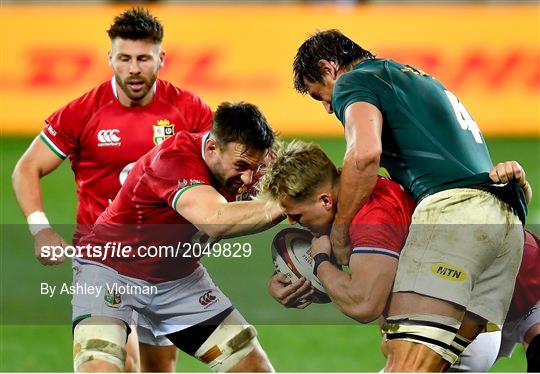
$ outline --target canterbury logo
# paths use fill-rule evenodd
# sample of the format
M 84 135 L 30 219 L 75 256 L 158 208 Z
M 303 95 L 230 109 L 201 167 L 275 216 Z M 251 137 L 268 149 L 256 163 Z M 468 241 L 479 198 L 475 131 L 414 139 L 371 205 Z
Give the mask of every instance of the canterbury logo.
M 200 297 L 199 298 L 199 303 L 204 306 L 206 306 L 210 304 L 216 300 L 218 298 L 210 293 L 212 293 L 212 291 L 208 291 Z
M 100 146 L 107 145 L 120 145 L 121 138 L 117 135 L 120 131 L 117 129 L 108 129 L 106 130 L 100 130 L 97 135 L 98 141 L 99 141 L 98 145 Z

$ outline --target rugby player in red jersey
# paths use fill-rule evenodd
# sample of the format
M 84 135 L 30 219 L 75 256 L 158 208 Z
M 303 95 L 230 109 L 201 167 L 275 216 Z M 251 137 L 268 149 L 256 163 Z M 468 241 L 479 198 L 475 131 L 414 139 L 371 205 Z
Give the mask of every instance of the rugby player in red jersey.
M 297 223 L 323 236 L 313 241 L 311 252 L 314 259 L 314 273 L 321 281 L 331 299 L 343 313 L 362 323 L 367 323 L 375 320 L 384 314 L 392 288 L 402 247 L 405 242 L 415 204 L 411 197 L 396 183 L 379 177 L 373 193 L 355 217 L 349 231 L 352 253 L 349 273 L 343 272 L 332 264 L 330 242 L 327 233 L 335 215 L 338 196 L 339 173 L 335 166 L 317 145 L 296 142 L 289 145 L 270 165 L 262 181 L 261 191 L 280 203 L 292 224 Z M 527 254 L 523 261 L 532 261 L 521 269 L 509 318 L 514 308 L 520 309 L 517 313 L 520 317 L 538 302 L 540 278 L 538 272 L 534 270 L 538 260 L 538 241 L 533 240 L 533 234 L 527 233 L 525 250 Z M 305 278 L 293 283 L 283 274 L 274 274 L 269 283 L 269 292 L 281 304 L 288 307 L 304 308 L 311 303 L 310 298 L 313 292 L 310 283 Z M 518 178 L 530 201 L 532 192 L 521 167 L 514 161 L 495 166 L 490 176 L 495 183 L 508 182 L 508 176 Z M 488 370 L 495 360 L 498 350 L 498 341 L 492 351 L 486 354 L 490 357 L 479 364 L 479 354 L 462 364 L 477 371 Z M 518 299 L 523 301 L 525 307 L 519 307 Z M 489 339 L 498 338 L 490 335 Z
M 60 264 L 64 259 L 54 261 L 40 251 L 43 245 L 65 245 L 66 241 L 50 227 L 43 211 L 39 180 L 57 168 L 65 158 L 69 158 L 75 177 L 78 198 L 77 219 L 77 229 L 73 239 L 75 244 L 115 197 L 129 171 L 137 160 L 155 146 L 179 131 L 201 132 L 210 130 L 212 118 L 211 109 L 197 96 L 157 77 L 159 70 L 163 67 L 165 54 L 162 48 L 163 28 L 160 22 L 147 11 L 139 8 L 132 8 L 116 17 L 108 32 L 111 43 L 109 54 L 109 63 L 114 73 L 112 79 L 101 84 L 52 114 L 46 121 L 46 126 L 18 162 L 13 174 L 13 187 L 22 211 L 27 218 L 34 236 L 36 258 L 45 265 Z M 166 339 L 158 340 L 149 334 L 148 330 L 139 325 L 138 329 L 141 345 L 141 370 L 146 371 L 174 371 L 176 364 L 176 348 Z M 131 333 L 126 371 L 138 371 L 138 357 L 136 335 Z
M 81 248 L 106 248 L 107 244 L 116 243 L 129 250 L 120 255 L 96 256 L 94 250 L 83 250 L 74 262 L 74 286 L 93 287 L 101 290 L 99 295 L 73 294 L 74 364 L 76 371 L 118 371 L 123 369 L 124 347 L 131 315 L 135 311 L 148 321 L 155 337 L 165 336 L 179 348 L 205 363 L 214 371 L 269 371 L 274 370 L 257 340 L 255 330 L 232 305 L 228 298 L 216 287 L 199 260 L 201 254 L 192 243 L 201 233 L 211 238 L 238 236 L 260 230 L 284 217 L 279 204 L 263 201 L 228 202 L 216 189 L 223 188 L 233 194 L 243 185 L 249 185 L 274 142 L 274 135 L 265 118 L 255 105 L 245 103 L 221 103 L 216 111 L 210 133 L 194 134 L 182 131 L 153 149 L 138 160 L 112 203 L 98 218 L 91 232 L 79 241 Z M 151 257 L 146 250 L 151 247 L 170 248 L 167 252 Z M 117 285 L 116 289 L 131 289 L 138 292 L 111 291 L 110 285 Z

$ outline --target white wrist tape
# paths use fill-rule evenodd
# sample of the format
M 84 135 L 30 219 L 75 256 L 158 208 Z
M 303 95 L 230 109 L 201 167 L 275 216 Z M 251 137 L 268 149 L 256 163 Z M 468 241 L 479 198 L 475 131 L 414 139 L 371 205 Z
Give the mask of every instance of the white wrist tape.
M 44 212 L 39 211 L 35 211 L 28 215 L 27 220 L 31 234 L 34 236 L 40 231 L 51 227 L 47 218 Z

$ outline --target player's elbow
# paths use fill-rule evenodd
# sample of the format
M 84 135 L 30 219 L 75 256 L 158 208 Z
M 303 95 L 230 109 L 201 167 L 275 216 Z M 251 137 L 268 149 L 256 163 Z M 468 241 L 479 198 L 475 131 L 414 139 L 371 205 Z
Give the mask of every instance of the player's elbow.
M 212 238 L 219 238 L 225 236 L 226 236 L 227 232 L 225 225 L 217 223 L 212 223 L 212 221 L 209 221 L 203 224 L 197 225 L 196 225 L 198 230 L 204 234 Z
M 354 150 L 346 153 L 344 162 L 352 163 L 359 171 L 365 171 L 374 170 L 379 166 L 382 150 L 378 147 L 374 147 L 371 149 L 362 151 L 358 150 Z
M 367 299 L 363 301 L 356 303 L 350 307 L 346 314 L 351 318 L 359 322 L 364 324 L 372 322 L 379 318 L 382 313 L 384 309 L 385 304 L 373 299 Z
M 33 168 L 31 163 L 23 156 L 16 164 L 12 173 L 11 178 L 13 187 L 17 190 L 19 185 L 21 184 L 24 178 L 30 175 L 34 174 L 38 175 L 38 171 Z

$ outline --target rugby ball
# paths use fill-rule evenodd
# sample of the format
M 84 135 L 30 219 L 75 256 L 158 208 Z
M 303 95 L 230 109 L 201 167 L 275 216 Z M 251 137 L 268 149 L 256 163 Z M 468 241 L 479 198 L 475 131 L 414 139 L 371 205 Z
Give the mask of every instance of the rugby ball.
M 312 274 L 312 259 L 310 251 L 313 234 L 307 230 L 296 228 L 286 228 L 277 233 L 272 242 L 272 257 L 275 270 L 286 275 L 293 283 L 303 277 L 310 281 L 315 291 L 311 301 L 317 303 L 328 303 L 331 301 L 318 278 Z

